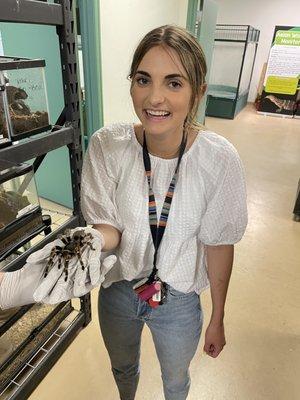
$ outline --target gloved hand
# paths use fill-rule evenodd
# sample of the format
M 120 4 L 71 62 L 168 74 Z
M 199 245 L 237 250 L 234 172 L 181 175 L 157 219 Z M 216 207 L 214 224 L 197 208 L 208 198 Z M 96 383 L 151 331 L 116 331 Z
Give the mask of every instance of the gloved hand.
M 100 263 L 100 257 L 102 245 L 102 235 L 92 228 L 76 228 L 72 233 L 83 229 L 87 233 L 91 233 L 93 237 L 91 245 L 87 245 L 80 256 L 81 260 L 76 257 L 69 258 L 68 272 L 67 276 L 64 271 L 64 263 L 59 267 L 60 260 L 57 256 L 53 258 L 53 263 L 46 277 L 44 277 L 51 250 L 55 246 L 60 246 L 64 245 L 62 239 L 57 239 L 51 243 L 47 244 L 44 248 L 32 254 L 27 258 L 27 262 L 24 267 L 16 271 L 5 273 L 0 288 L 0 308 L 6 309 L 17 306 L 39 302 L 54 304 L 71 299 L 73 297 L 79 297 L 89 292 L 93 287 L 98 286 L 103 282 L 106 273 L 112 268 L 116 261 L 116 256 L 109 256 Z M 82 270 L 82 264 L 86 267 Z
M 63 247 L 64 245 L 60 239 L 57 239 L 50 243 L 49 243 L 41 249 L 31 254 L 27 259 L 25 266 L 21 270 L 26 267 L 26 265 L 32 265 L 31 270 L 26 271 L 29 275 L 34 268 L 39 272 L 35 279 L 35 284 L 34 292 L 32 292 L 32 296 L 33 302 L 39 302 L 49 294 L 55 285 L 59 278 L 63 273 L 63 268 L 59 267 L 58 269 L 58 260 L 55 260 L 53 265 L 50 271 L 47 265 L 52 249 L 56 246 Z M 23 274 L 25 275 L 25 269 Z M 47 270 L 47 276 L 45 276 Z M 35 296 L 36 291 L 37 295 Z
M 51 291 L 44 297 L 40 299 L 37 295 L 37 291 L 34 292 L 33 297 L 36 302 L 42 302 L 48 304 L 56 304 L 60 302 L 68 300 L 75 297 L 80 297 L 90 292 L 94 288 L 101 285 L 105 278 L 105 274 L 113 267 L 117 259 L 115 255 L 112 255 L 107 257 L 103 260 L 101 264 L 99 259 L 99 271 L 100 269 L 99 281 L 92 285 L 88 277 L 87 268 L 82 272 L 85 272 L 87 279 L 80 281 L 76 278 L 77 271 L 81 268 L 78 264 L 76 260 L 72 260 L 69 265 L 69 273 L 66 281 L 63 272 Z
M 45 279 L 44 275 L 39 283 L 33 293 L 34 302 L 39 302 L 49 304 L 56 304 L 63 301 L 66 301 L 74 297 L 73 293 L 74 279 L 75 273 L 78 266 L 78 261 L 74 256 L 69 262 L 67 267 L 68 269 L 68 274 L 66 275 L 62 267 L 58 268 L 58 261 L 55 262 L 52 269 L 49 273 Z M 53 274 L 50 273 L 54 270 Z
M 99 238 L 99 240 L 94 240 L 92 249 L 89 245 L 83 253 L 82 258 L 83 264 L 87 267 L 83 268 L 79 267 L 76 270 L 74 284 L 74 297 L 80 297 L 85 291 L 90 291 L 92 287 L 98 286 L 103 282 L 102 273 L 100 265 L 100 260 L 102 248 L 104 244 L 104 240 L 100 240 L 103 238 Z M 114 259 L 113 266 L 116 260 Z
M 78 267 L 75 273 L 75 277 L 73 285 L 73 297 L 80 297 L 91 291 L 94 288 L 101 285 L 105 278 L 106 273 L 113 267 L 116 262 L 117 258 L 114 254 L 107 257 L 100 263 L 100 258 L 98 267 L 99 271 L 99 276 L 98 281 L 91 281 L 89 276 L 88 269 L 83 270 Z M 58 282 L 56 286 L 59 287 L 60 281 L 63 286 L 62 277 L 61 277 Z
M 33 298 L 33 294 L 37 287 L 44 281 L 44 277 L 48 260 L 51 250 L 55 246 L 62 246 L 63 242 L 59 239 L 55 239 L 53 242 L 49 243 L 41 249 L 27 257 L 26 264 L 21 269 L 11 272 L 6 272 L 1 283 L 0 290 L 0 309 L 6 309 L 31 304 L 37 301 Z M 48 279 L 47 284 L 48 282 L 47 292 L 50 292 L 61 274 L 62 274 L 62 270 L 52 268 L 49 273 L 51 280 Z
M 5 272 L 0 286 L 0 308 L 4 310 L 4 309 L 8 309 L 13 307 L 17 307 L 34 303 L 33 293 L 36 288 L 38 283 L 43 279 L 44 269 L 41 265 L 37 264 L 32 264 L 26 263 L 21 269 L 11 272 Z
M 81 287 L 87 273 L 89 271 L 93 287 L 97 285 L 100 280 L 100 261 L 101 251 L 104 244 L 104 239 L 102 234 L 98 231 L 92 228 L 83 228 L 79 227 L 72 230 L 67 235 L 61 236 L 58 240 L 62 241 L 53 245 L 60 246 L 64 249 L 69 248 L 67 243 L 76 233 L 84 239 L 83 232 L 86 236 L 84 240 L 79 254 L 75 254 L 68 260 L 58 255 L 52 257 L 53 263 L 47 276 L 40 283 L 34 293 L 34 301 L 55 304 L 62 301 L 66 297 L 79 297 L 77 288 L 74 293 L 74 287 Z M 37 252 L 28 257 L 27 261 L 37 263 L 41 262 L 45 264 L 45 256 L 51 260 L 51 248 L 45 246 L 40 252 Z M 61 253 L 58 247 L 56 252 Z
M 37 302 L 41 302 L 47 304 L 57 304 L 57 303 L 69 300 L 74 297 L 79 297 L 87 293 L 96 286 L 100 286 L 104 279 L 107 272 L 112 268 L 116 261 L 116 256 L 112 255 L 105 258 L 102 262 L 100 268 L 101 269 L 99 281 L 97 285 L 91 285 L 89 281 L 82 286 L 78 285 L 77 294 L 74 294 L 74 278 L 76 270 L 75 264 L 77 264 L 75 260 L 70 263 L 70 270 L 67 281 L 63 278 L 63 272 L 47 295 L 39 293 L 40 297 L 39 298 L 36 294 L 37 287 L 44 278 L 44 271 L 45 267 L 41 264 L 32 264 L 26 263 L 24 267 L 16 271 L 4 273 L 4 276 L 0 286 L 0 309 L 4 310 L 14 307 L 19 307 Z

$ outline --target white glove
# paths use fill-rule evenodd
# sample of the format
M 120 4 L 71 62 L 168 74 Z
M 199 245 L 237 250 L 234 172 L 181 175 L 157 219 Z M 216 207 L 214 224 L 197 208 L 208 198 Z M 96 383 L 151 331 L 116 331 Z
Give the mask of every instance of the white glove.
M 104 239 L 102 234 L 98 231 L 92 228 L 84 227 L 79 227 L 69 231 L 69 237 L 71 237 L 77 232 L 84 231 L 85 234 L 91 234 L 91 239 L 85 247 L 85 250 L 80 254 L 81 262 L 76 254 L 70 260 L 67 268 L 69 276 L 65 282 L 66 274 L 63 272 L 66 261 L 62 259 L 59 262 L 59 257 L 55 256 L 53 259 L 53 264 L 48 274 L 40 283 L 34 293 L 34 299 L 38 302 L 44 302 L 54 304 L 65 300 L 65 298 L 77 297 L 79 292 L 80 291 L 73 291 L 74 282 L 77 286 L 81 286 L 89 269 L 94 281 L 97 279 L 99 282 L 100 268 L 100 258 L 102 246 L 104 245 Z M 51 247 L 45 247 L 32 260 L 39 263 L 42 259 L 45 264 L 45 256 L 50 256 Z M 52 242 L 54 245 L 63 247 L 65 246 L 61 239 L 57 239 L 56 243 Z M 81 261 L 84 266 L 84 270 L 82 268 Z
M 78 261 L 73 257 L 70 261 L 68 265 L 68 276 L 63 271 L 63 266 L 58 270 L 58 261 L 55 262 L 51 270 L 45 279 L 44 275 L 35 290 L 33 294 L 33 298 L 35 302 L 40 302 L 48 304 L 56 304 L 60 302 L 67 301 L 73 297 L 74 276 L 76 271 Z
M 59 260 L 57 256 L 53 258 L 53 264 L 50 269 L 46 278 L 44 276 L 51 251 L 54 246 L 65 246 L 59 238 L 48 244 L 42 249 L 32 254 L 27 258 L 27 262 L 24 267 L 16 271 L 5 273 L 0 288 L 0 308 L 6 309 L 36 302 L 41 302 L 53 304 L 68 300 L 73 297 L 78 297 L 89 292 L 92 288 L 101 284 L 107 271 L 112 268 L 116 261 L 116 256 L 107 257 L 103 262 L 103 266 L 100 266 L 100 257 L 102 245 L 104 241 L 101 233 L 91 228 L 77 228 L 70 233 L 72 234 L 79 230 L 84 230 L 85 233 L 91 233 L 93 237 L 91 244 L 94 250 L 88 244 L 80 257 L 85 267 L 83 271 L 81 265 L 76 256 L 70 259 L 68 267 L 68 278 L 65 282 L 64 266 L 63 261 L 60 269 L 58 268 Z M 74 284 L 76 281 L 76 289 L 74 292 Z
M 99 240 L 93 240 L 93 249 L 89 247 L 83 252 L 82 258 L 83 264 L 87 267 L 83 268 L 79 266 L 76 271 L 74 285 L 74 296 L 79 297 L 88 292 L 93 288 L 100 285 L 104 279 L 104 277 L 101 272 L 101 261 L 100 261 L 102 246 L 104 245 L 104 241 L 100 233 Z M 94 237 L 96 236 L 94 232 L 90 232 Z M 114 259 L 113 266 L 116 260 Z
M 44 248 L 37 251 L 30 255 L 27 259 L 24 267 L 16 271 L 5 273 L 0 288 L 0 308 L 5 309 L 21 306 L 34 303 L 36 301 L 32 295 L 40 283 L 44 281 L 44 277 L 46 266 L 51 250 L 54 246 L 60 246 L 64 244 L 60 241 L 62 240 L 57 239 L 52 242 L 47 244 Z M 49 273 L 52 279 L 47 281 L 48 287 L 44 289 L 50 292 L 63 270 L 56 269 L 52 268 Z
M 105 278 L 106 273 L 116 264 L 117 258 L 115 255 L 110 255 L 103 260 L 101 264 L 99 259 L 99 278 L 97 282 L 92 283 L 88 275 L 86 268 L 83 272 L 86 274 L 81 274 L 80 279 L 76 277 L 79 267 L 76 272 L 74 286 L 74 291 L 73 293 L 74 297 L 80 297 L 91 291 L 94 288 L 101 285 Z
M 77 294 L 74 293 L 74 284 L 77 261 L 70 261 L 68 278 L 66 282 L 63 272 L 54 287 L 45 295 L 38 291 L 39 298 L 36 294 L 37 287 L 44 278 L 44 267 L 39 264 L 32 264 L 26 263 L 24 267 L 16 271 L 4 273 L 4 276 L 0 286 L 0 308 L 4 310 L 14 307 L 18 307 L 38 302 L 49 304 L 56 304 L 60 302 L 69 300 L 74 297 L 79 297 L 84 295 L 103 282 L 106 274 L 114 265 L 117 259 L 114 254 L 105 258 L 101 264 L 100 269 L 100 277 L 97 284 L 92 285 L 89 280 L 81 286 L 77 286 Z
M 32 264 L 26 263 L 24 267 L 16 271 L 3 273 L 4 275 L 0 287 L 0 309 L 8 309 L 13 307 L 17 307 L 34 303 L 33 293 L 37 286 L 43 278 L 44 274 L 44 269 L 38 264 Z
M 85 228 L 85 232 L 89 233 L 93 236 L 92 247 L 88 246 L 83 253 L 81 258 L 85 266 L 84 270 L 82 267 L 78 266 L 75 277 L 75 286 L 82 286 L 86 282 L 90 282 L 92 286 L 97 286 L 100 279 L 100 260 L 102 248 L 104 245 L 104 239 L 102 234 L 98 231 L 92 228 Z
M 59 239 L 57 239 L 52 242 L 48 244 L 43 248 L 31 254 L 27 259 L 27 263 L 39 268 L 41 273 L 40 279 L 35 281 L 36 286 L 34 290 L 33 296 L 34 302 L 39 302 L 46 298 L 55 285 L 59 278 L 63 273 L 63 265 L 58 269 L 58 260 L 55 260 L 53 265 L 48 272 L 47 277 L 45 277 L 46 267 L 52 250 L 54 246 L 64 246 L 63 242 Z

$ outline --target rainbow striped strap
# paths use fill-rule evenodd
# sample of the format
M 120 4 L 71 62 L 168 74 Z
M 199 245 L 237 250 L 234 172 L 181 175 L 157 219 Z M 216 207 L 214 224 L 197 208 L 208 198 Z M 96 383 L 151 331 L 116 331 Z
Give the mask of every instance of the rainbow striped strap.
M 183 135 L 181 144 L 176 168 L 168 190 L 165 198 L 162 210 L 160 217 L 158 222 L 157 214 L 157 210 L 155 196 L 152 187 L 151 183 L 152 173 L 151 166 L 151 162 L 147 146 L 146 140 L 145 129 L 142 136 L 144 137 L 143 144 L 143 157 L 145 169 L 145 173 L 147 180 L 149 188 L 149 203 L 148 207 L 149 211 L 149 221 L 151 233 L 155 250 L 153 264 L 153 269 L 151 274 L 149 278 L 150 281 L 157 279 L 157 270 L 156 266 L 157 256 L 158 250 L 164 234 L 168 219 L 175 189 L 178 178 L 179 167 L 186 147 L 187 142 L 187 138 L 184 132 Z

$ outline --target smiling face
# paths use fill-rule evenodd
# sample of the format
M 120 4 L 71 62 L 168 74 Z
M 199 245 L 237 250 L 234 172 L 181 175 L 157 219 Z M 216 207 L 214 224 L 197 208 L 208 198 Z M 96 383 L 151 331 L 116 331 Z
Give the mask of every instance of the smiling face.
M 175 50 L 171 48 L 165 48 L 161 46 L 155 46 L 150 49 L 142 59 L 137 69 L 136 73 L 132 78 L 131 94 L 135 111 L 145 130 L 148 134 L 165 136 L 174 135 L 181 135 L 185 119 L 190 109 L 190 102 L 192 91 L 187 75 Z

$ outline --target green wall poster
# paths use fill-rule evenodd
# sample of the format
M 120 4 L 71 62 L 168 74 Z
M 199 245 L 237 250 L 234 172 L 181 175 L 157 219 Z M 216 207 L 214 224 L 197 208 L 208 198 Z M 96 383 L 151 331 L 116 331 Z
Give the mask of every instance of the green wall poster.
M 283 115 L 291 117 L 296 113 L 297 103 L 297 96 L 299 92 L 300 62 L 300 27 L 280 26 L 276 26 L 275 29 L 270 52 L 268 62 L 264 83 L 264 89 L 260 101 L 258 111 L 260 113 L 265 113 L 273 115 Z

